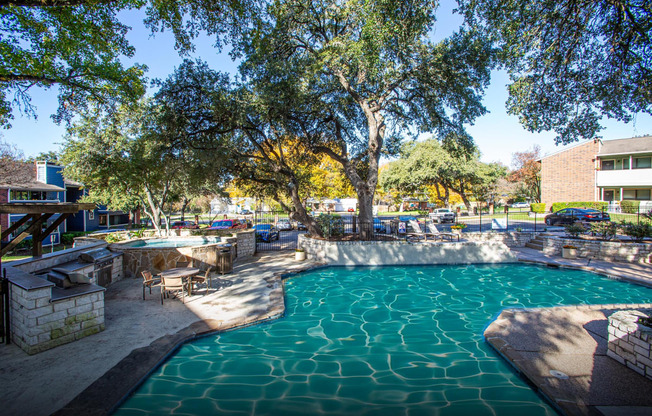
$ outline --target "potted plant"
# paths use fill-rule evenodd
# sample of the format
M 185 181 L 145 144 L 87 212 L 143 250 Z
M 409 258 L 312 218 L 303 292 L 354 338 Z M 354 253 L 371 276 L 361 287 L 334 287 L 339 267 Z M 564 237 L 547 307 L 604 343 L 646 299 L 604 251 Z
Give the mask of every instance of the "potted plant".
M 468 226 L 464 223 L 455 223 L 455 224 L 451 226 L 452 233 L 461 234 L 463 229 L 464 229 Z
M 568 259 L 575 259 L 577 256 L 577 247 L 570 245 L 564 245 L 562 248 L 562 257 Z
M 301 248 L 297 248 L 295 251 L 295 260 L 298 261 L 303 261 L 306 259 L 306 255 L 305 250 Z

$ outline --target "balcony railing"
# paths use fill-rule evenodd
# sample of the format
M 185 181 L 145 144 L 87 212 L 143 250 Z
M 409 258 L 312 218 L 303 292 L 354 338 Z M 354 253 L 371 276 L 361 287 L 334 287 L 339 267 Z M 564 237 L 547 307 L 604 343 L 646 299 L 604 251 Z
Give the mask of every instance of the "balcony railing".
M 630 170 L 601 170 L 597 172 L 596 183 L 597 187 L 630 187 L 634 186 L 641 187 L 652 187 L 652 169 L 632 169 Z

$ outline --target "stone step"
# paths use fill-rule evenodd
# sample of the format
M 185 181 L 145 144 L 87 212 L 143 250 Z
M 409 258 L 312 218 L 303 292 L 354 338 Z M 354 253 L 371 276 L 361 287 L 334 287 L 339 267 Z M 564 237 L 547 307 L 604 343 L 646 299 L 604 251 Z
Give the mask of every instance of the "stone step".
M 527 247 L 541 251 L 543 250 L 543 243 L 542 241 L 538 241 L 532 240 L 524 245 Z

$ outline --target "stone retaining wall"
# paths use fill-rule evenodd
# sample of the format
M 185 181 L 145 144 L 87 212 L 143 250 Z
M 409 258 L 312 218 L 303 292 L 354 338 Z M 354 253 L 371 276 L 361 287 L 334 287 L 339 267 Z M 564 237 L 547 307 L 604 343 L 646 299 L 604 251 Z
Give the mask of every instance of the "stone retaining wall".
M 619 311 L 611 315 L 608 319 L 608 348 L 607 355 L 617 361 L 647 378 L 652 379 L 652 328 L 637 323 L 638 317 L 648 317 L 652 316 L 652 310 L 638 311 L 633 309 L 628 311 Z
M 510 247 L 525 247 L 526 243 L 532 240 L 539 233 L 529 232 L 472 232 L 468 233 L 464 232 L 461 235 L 462 238 L 469 241 L 502 243 Z
M 583 240 L 551 236 L 546 236 L 542 238 L 543 242 L 543 251 L 545 254 L 561 256 L 562 248 L 565 244 L 577 247 L 577 256 L 583 258 L 593 258 L 601 260 L 640 263 L 652 263 L 652 244 L 648 243 L 627 243 L 591 240 Z
M 482 242 L 467 241 L 463 242 L 424 242 L 414 243 L 403 241 L 362 241 L 344 242 L 313 239 L 300 233 L 298 240 L 298 247 L 303 248 L 306 252 L 308 258 L 333 265 L 409 265 L 494 263 L 515 262 L 516 259 L 507 245 L 501 242 L 486 241 Z

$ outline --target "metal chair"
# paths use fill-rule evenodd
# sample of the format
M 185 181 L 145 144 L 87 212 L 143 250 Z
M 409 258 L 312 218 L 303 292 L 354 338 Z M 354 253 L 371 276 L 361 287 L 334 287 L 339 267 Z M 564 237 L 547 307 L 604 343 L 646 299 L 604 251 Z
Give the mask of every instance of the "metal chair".
M 153 291 L 151 290 L 153 286 L 160 286 L 161 284 L 161 280 L 159 277 L 158 279 L 153 276 L 150 271 L 146 270 L 145 270 L 141 272 L 141 273 L 143 277 L 143 300 L 145 300 L 145 288 L 149 288 L 150 295 Z
M 179 277 L 172 277 L 168 278 L 162 277 L 161 280 L 161 304 L 163 304 L 163 300 L 166 293 L 169 297 L 169 292 L 181 292 L 182 299 L 182 303 L 185 303 L 184 285 L 183 278 Z
M 209 267 L 206 271 L 204 276 L 198 275 L 192 277 L 191 280 L 191 284 L 198 283 L 207 283 L 207 288 L 205 292 L 204 291 L 204 295 L 208 292 L 208 288 L 212 288 L 212 280 L 210 277 L 211 271 L 211 267 Z

